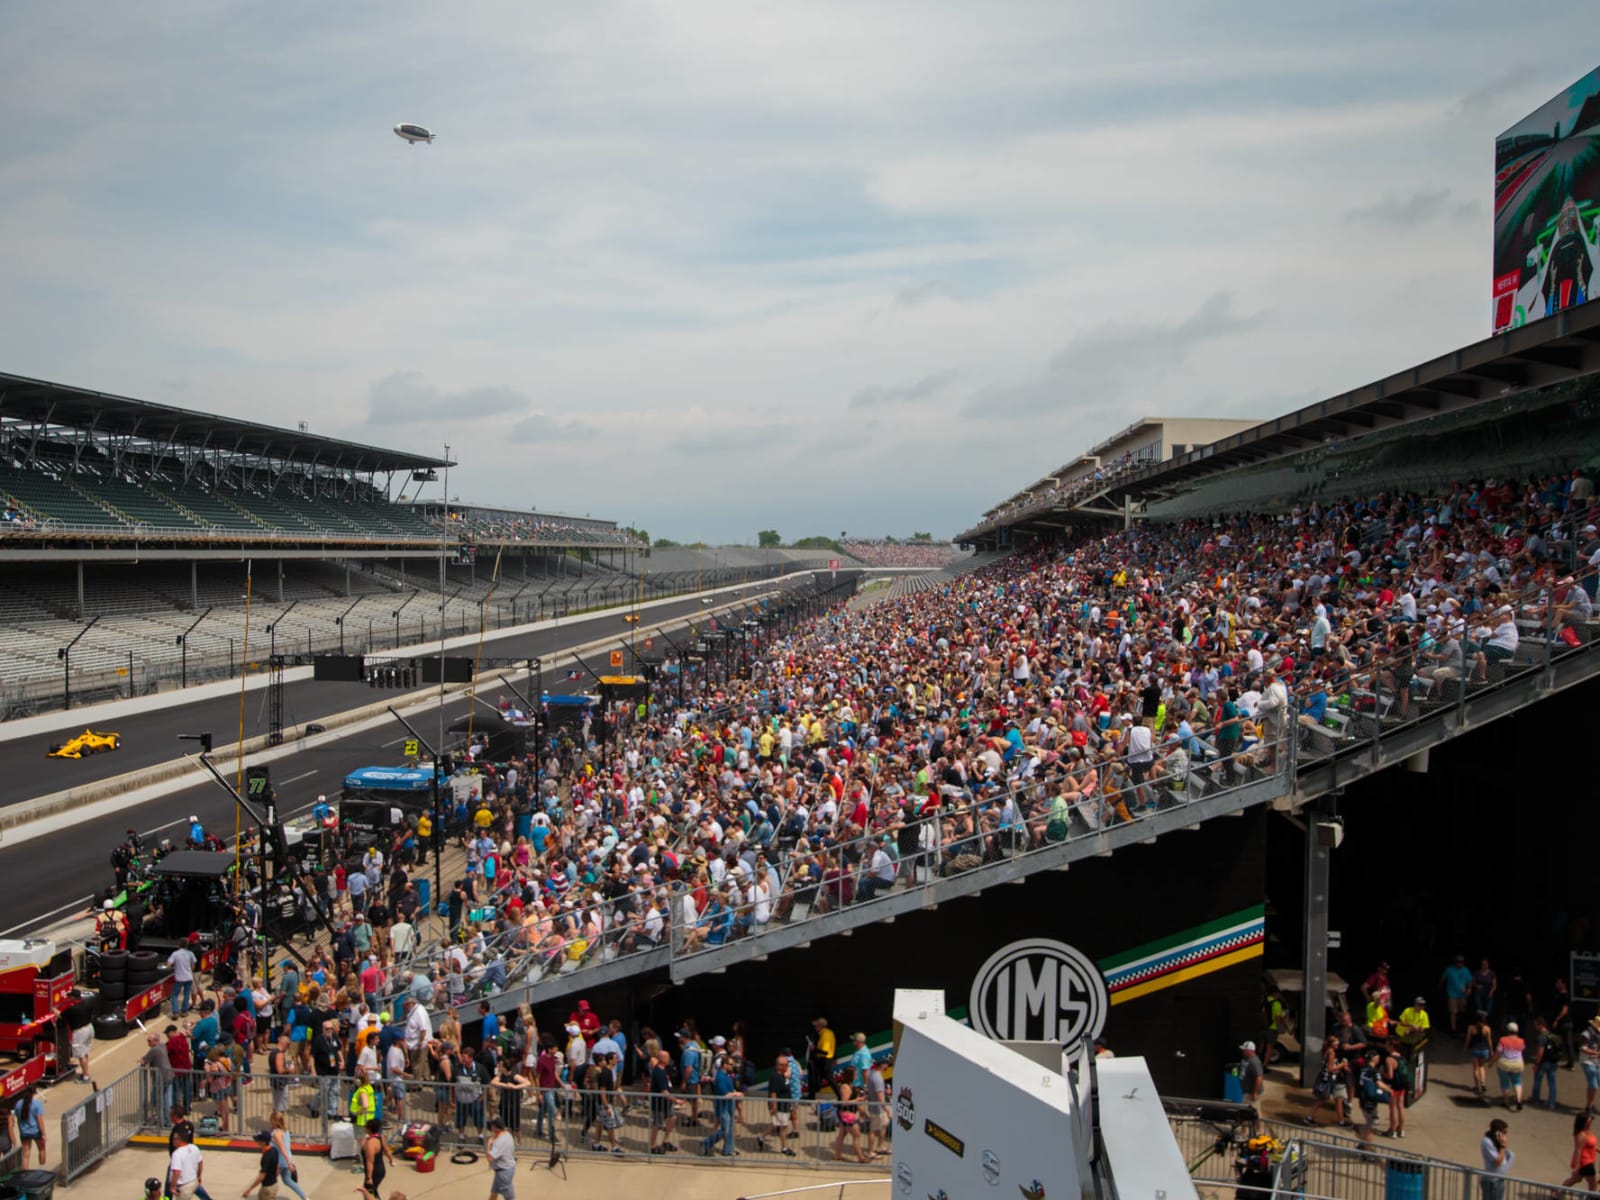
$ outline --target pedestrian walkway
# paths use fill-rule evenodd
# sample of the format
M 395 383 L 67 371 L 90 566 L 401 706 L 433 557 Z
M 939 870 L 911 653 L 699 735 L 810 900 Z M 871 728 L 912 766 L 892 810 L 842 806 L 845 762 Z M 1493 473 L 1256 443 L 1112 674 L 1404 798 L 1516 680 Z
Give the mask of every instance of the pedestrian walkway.
M 1558 1184 L 1569 1175 L 1573 1116 L 1581 1107 L 1584 1096 L 1583 1074 L 1576 1069 L 1559 1071 L 1557 1110 L 1550 1111 L 1527 1104 L 1520 1112 L 1506 1110 L 1497 1100 L 1491 1105 L 1473 1093 L 1471 1069 L 1461 1044 L 1447 1035 L 1430 1040 L 1427 1050 L 1429 1068 L 1426 1095 L 1407 1110 L 1404 1139 L 1375 1138 L 1374 1147 L 1480 1167 L 1479 1142 L 1494 1117 L 1508 1121 L 1509 1143 L 1516 1154 L 1513 1176 Z M 1298 1087 L 1298 1062 L 1270 1067 L 1261 1108 L 1262 1115 L 1298 1127 L 1315 1102 L 1309 1089 Z M 1355 1143 L 1355 1130 L 1336 1127 L 1331 1108 L 1325 1107 L 1319 1118 L 1319 1135 L 1346 1135 Z
M 516 1186 L 522 1196 L 547 1195 L 557 1188 L 564 1200 L 612 1200 L 620 1196 L 650 1196 L 654 1200 L 719 1200 L 821 1183 L 814 1169 L 703 1165 L 690 1161 L 633 1162 L 570 1160 L 551 1172 L 543 1159 L 519 1159 Z M 492 1174 L 481 1153 L 475 1163 L 456 1166 L 447 1155 L 438 1156 L 434 1172 L 421 1175 L 403 1161 L 390 1170 L 383 1188 L 385 1200 L 398 1194 L 417 1200 L 425 1196 L 487 1196 Z M 164 1149 L 129 1147 L 75 1182 L 69 1191 L 74 1200 L 127 1200 L 140 1196 L 142 1179 L 162 1176 L 168 1157 Z M 362 1183 L 360 1170 L 352 1163 L 302 1155 L 296 1159 L 307 1200 L 348 1200 Z M 212 1151 L 205 1154 L 203 1179 L 209 1193 L 220 1200 L 238 1196 L 256 1175 L 258 1157 L 246 1151 Z M 882 1188 L 860 1190 L 861 1196 L 889 1195 L 887 1175 Z M 280 1188 L 279 1197 L 291 1194 Z

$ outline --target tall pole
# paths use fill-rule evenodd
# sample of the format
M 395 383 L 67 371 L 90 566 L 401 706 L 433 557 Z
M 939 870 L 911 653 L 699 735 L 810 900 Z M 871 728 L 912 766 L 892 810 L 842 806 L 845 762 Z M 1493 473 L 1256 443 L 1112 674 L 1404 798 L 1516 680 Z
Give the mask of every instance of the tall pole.
M 1329 891 L 1331 880 L 1331 839 L 1319 835 L 1319 824 L 1332 824 L 1337 811 L 1336 794 L 1317 798 L 1302 810 L 1305 821 L 1305 883 L 1303 919 L 1301 1045 L 1301 1077 L 1303 1086 L 1311 1086 L 1320 1070 L 1327 1023 L 1327 945 L 1329 925 Z
M 442 536 L 441 542 L 439 566 L 440 616 L 438 737 L 434 771 L 436 779 L 439 768 L 439 757 L 443 754 L 444 740 L 444 715 L 446 690 L 444 681 L 446 589 L 446 547 Z M 449 467 L 450 445 L 445 443 L 444 491 L 445 495 L 445 534 L 448 534 L 450 517 L 449 480 Z M 436 819 L 438 815 L 436 788 L 435 792 L 436 810 Z

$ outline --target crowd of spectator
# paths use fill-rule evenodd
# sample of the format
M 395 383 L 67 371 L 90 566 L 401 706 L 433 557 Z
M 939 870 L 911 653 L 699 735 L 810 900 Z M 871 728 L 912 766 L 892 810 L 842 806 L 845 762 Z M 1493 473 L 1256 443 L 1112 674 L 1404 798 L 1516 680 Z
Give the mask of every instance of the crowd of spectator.
M 484 512 L 468 509 L 452 509 L 447 523 L 441 514 L 434 518 L 434 523 L 446 527 L 455 535 L 469 539 L 506 540 L 536 544 L 566 544 L 577 543 L 605 546 L 642 546 L 642 542 L 626 529 L 598 522 L 577 522 L 534 514 L 518 515 Z
M 947 566 L 961 556 L 961 550 L 950 543 L 921 540 L 900 541 L 887 539 L 875 541 L 853 539 L 840 541 L 841 549 L 859 561 L 873 567 L 914 567 L 937 568 Z
M 1586 639 L 1600 539 L 1589 519 L 1588 479 L 1471 483 L 1434 497 L 1383 495 L 1301 505 L 1284 514 L 1138 527 L 1098 542 L 1020 555 L 903 600 L 828 615 L 757 647 L 747 679 L 690 679 L 682 700 L 665 688 L 638 711 L 545 748 L 539 760 L 481 765 L 468 895 L 452 911 L 469 910 L 485 889 L 502 901 L 494 928 L 471 931 L 465 991 L 667 941 L 690 953 L 758 932 L 771 922 L 869 899 L 885 890 L 1136 817 L 1239 773 L 1274 769 L 1291 736 L 1322 737 L 1340 710 L 1404 716 L 1433 697 L 1490 676 L 1532 630 Z
M 1517 649 L 1521 622 L 1586 638 L 1600 548 L 1587 477 L 1471 482 L 1434 496 L 1380 495 L 1300 504 L 1286 513 L 1137 527 L 1098 541 L 1019 554 L 912 596 L 860 610 L 837 607 L 782 633 L 767 629 L 742 678 L 694 676 L 627 711 L 560 728 L 535 752 L 513 762 L 474 762 L 472 786 L 441 817 L 461 846 L 466 870 L 444 896 L 449 938 L 429 947 L 413 923 L 416 871 L 429 843 L 412 831 L 327 881 L 341 930 L 309 957 L 315 992 L 280 999 L 313 1035 L 288 1044 L 301 1057 L 316 1055 L 315 1029 L 344 1016 L 341 1069 L 390 1069 L 376 1054 L 388 1027 L 394 1070 L 409 1078 L 457 1081 L 476 1059 L 461 1038 L 464 1021 L 501 1056 L 482 1070 L 503 1096 L 502 1119 L 520 1112 L 522 1086 L 538 1092 L 556 1064 L 606 1092 L 629 1059 L 611 1062 L 585 1037 L 582 1006 L 558 1036 L 520 1015 L 521 1042 L 504 1044 L 489 998 L 519 981 L 658 946 L 696 954 L 807 914 L 865 902 L 887 891 L 1141 816 L 1205 786 L 1279 767 L 1301 729 L 1315 735 L 1336 705 L 1423 703 L 1433 690 L 1485 677 Z M 747 1061 L 739 1028 L 702 1040 L 688 1014 L 671 1037 L 640 1033 L 634 1065 L 650 1088 L 696 1090 L 719 1073 L 735 1088 Z M 840 1080 L 820 1024 L 801 1064 L 795 1045 L 773 1059 L 783 1079 L 870 1089 L 864 1075 Z M 371 1026 L 374 1055 L 363 1060 L 349 1030 Z M 672 1128 L 663 1111 L 651 1148 L 671 1147 Z M 450 1014 L 428 1032 L 427 1013 Z

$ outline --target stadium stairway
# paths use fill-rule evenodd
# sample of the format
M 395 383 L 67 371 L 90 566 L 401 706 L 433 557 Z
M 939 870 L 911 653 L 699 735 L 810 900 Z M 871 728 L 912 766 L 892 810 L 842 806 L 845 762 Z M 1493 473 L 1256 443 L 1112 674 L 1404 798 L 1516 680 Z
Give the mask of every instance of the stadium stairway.
M 581 963 L 563 960 L 558 967 L 531 970 L 489 1001 L 496 1011 L 561 999 L 576 992 L 649 972 L 665 971 L 673 983 L 835 936 L 848 936 L 853 930 L 1000 886 L 1018 884 L 1041 871 L 1062 870 L 1086 858 L 1109 856 L 1130 845 L 1183 834 L 1209 821 L 1235 816 L 1260 803 L 1287 811 L 1446 743 L 1459 736 L 1600 675 L 1600 639 L 1571 649 L 1539 639 L 1485 683 L 1453 687 L 1447 702 L 1417 706 L 1404 721 L 1382 714 L 1387 697 L 1375 697 L 1377 717 L 1333 741 L 1293 726 L 1279 770 L 1273 774 L 1231 763 L 1229 786 L 1190 786 L 1181 800 L 1167 793 L 1158 809 L 1131 822 L 1103 828 L 1089 828 L 1077 814 L 1068 840 L 1001 857 L 960 873 L 926 879 L 826 913 L 798 909 L 790 919 L 720 946 L 681 952 L 676 932 L 671 945 L 625 954 L 617 953 L 613 942 L 591 948 Z M 460 1011 L 468 1020 L 471 1004 Z

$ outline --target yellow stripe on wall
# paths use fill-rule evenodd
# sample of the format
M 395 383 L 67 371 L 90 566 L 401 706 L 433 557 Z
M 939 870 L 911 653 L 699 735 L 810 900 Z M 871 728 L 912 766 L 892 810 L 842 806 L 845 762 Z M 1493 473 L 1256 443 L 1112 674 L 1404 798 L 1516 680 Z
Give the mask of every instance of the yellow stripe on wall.
M 1186 981 L 1262 956 L 1264 952 L 1264 942 L 1259 942 L 1241 949 L 1115 992 L 1111 995 L 1111 1005 L 1115 1005 L 1174 986 Z

